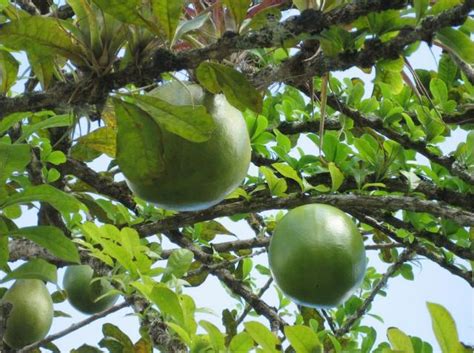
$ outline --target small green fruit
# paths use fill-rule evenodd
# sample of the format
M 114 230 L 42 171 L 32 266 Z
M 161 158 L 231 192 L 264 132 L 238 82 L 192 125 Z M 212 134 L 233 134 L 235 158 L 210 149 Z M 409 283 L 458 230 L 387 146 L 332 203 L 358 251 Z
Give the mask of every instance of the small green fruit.
M 3 340 L 12 348 L 18 349 L 42 340 L 46 336 L 50 329 L 54 315 L 53 304 L 51 297 L 43 281 L 36 279 L 22 279 L 16 281 L 8 290 L 3 297 L 1 303 L 10 303 L 12 307 L 7 320 L 6 329 Z
M 288 212 L 276 226 L 268 250 L 269 262 L 275 281 L 284 293 L 298 304 L 311 307 L 326 308 L 337 306 L 350 296 L 359 285 L 363 279 L 366 267 L 366 259 L 365 250 L 362 238 L 353 221 L 342 211 L 332 206 L 320 204 L 311 204 L 298 207 Z
M 93 281 L 94 273 L 93 269 L 88 265 L 75 265 L 67 267 L 63 281 L 63 286 L 67 293 L 69 303 L 76 309 L 86 314 L 92 314 L 100 312 L 110 308 L 117 300 L 119 296 L 116 294 L 107 296 L 97 301 L 97 299 L 106 293 L 112 290 L 113 288 L 109 281 L 103 278 Z
M 240 184 L 245 177 L 250 164 L 251 150 L 250 141 L 244 119 L 240 111 L 230 105 L 222 94 L 214 95 L 207 93 L 198 85 L 189 85 L 185 87 L 177 82 L 165 85 L 156 90 L 157 97 L 173 105 L 204 105 L 214 121 L 215 127 L 209 140 L 197 143 L 189 141 L 164 129 L 159 129 L 162 148 L 163 167 L 161 171 L 156 171 L 153 178 L 145 180 L 132 179 L 125 175 L 130 188 L 139 197 L 160 207 L 173 210 L 184 211 L 202 210 L 212 206 L 221 201 Z

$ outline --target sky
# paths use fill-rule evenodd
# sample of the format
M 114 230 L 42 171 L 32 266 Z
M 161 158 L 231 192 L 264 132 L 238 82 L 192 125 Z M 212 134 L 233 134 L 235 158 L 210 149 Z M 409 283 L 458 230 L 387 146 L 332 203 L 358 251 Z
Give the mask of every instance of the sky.
M 474 326 L 473 291 L 468 284 L 425 258 L 419 257 L 412 263 L 416 281 L 408 281 L 399 276 L 389 280 L 386 297 L 377 296 L 373 303 L 371 313 L 384 317 L 384 324 L 366 314 L 363 323 L 374 327 L 378 333 L 377 342 L 386 340 L 385 333 L 388 327 L 398 327 L 407 334 L 417 336 L 432 344 L 435 352 L 440 352 L 432 331 L 430 318 L 426 306 L 426 302 L 433 302 L 445 306 L 451 313 L 457 325 L 461 340 L 474 345 Z M 138 340 L 138 321 L 129 309 L 124 309 L 103 319 L 99 320 L 54 342 L 63 353 L 87 343 L 95 346 L 102 337 L 101 328 L 103 323 L 110 322 L 118 326 L 134 340 Z M 210 308 L 215 314 L 200 314 L 199 318 L 208 320 L 220 326 L 220 314 L 224 308 L 232 308 L 236 302 L 228 294 L 216 278 L 210 275 L 204 284 L 197 288 L 186 288 L 185 292 L 193 297 L 198 307 Z M 55 318 L 50 334 L 55 333 L 87 317 L 69 306 L 67 302 L 55 305 L 55 309 L 69 313 L 73 318 Z M 420 50 L 409 59 L 414 68 L 435 69 L 438 65 L 426 46 L 422 46 Z M 253 236 L 253 232 L 244 221 L 236 223 L 223 219 L 222 223 L 242 239 Z M 452 151 L 459 142 L 466 136 L 462 131 L 457 131 L 444 143 L 443 148 L 446 153 Z M 352 69 L 345 72 L 334 73 L 338 77 L 360 77 L 366 83 L 367 87 L 371 85 L 371 76 L 363 73 L 357 69 Z M 373 251 L 368 251 L 369 265 L 383 272 L 387 265 L 381 262 Z M 36 220 L 35 215 L 28 212 L 16 223 L 21 226 L 33 225 Z M 262 297 L 271 304 L 276 305 L 275 291 L 271 289 Z M 94 165 L 95 170 L 105 170 L 107 166 L 105 159 L 99 159 Z M 266 255 L 259 255 L 253 262 L 267 265 Z M 18 92 L 22 91 L 23 85 L 19 83 L 13 88 Z M 228 237 L 220 236 L 215 241 L 229 241 Z M 62 280 L 63 269 L 59 269 L 60 284 Z M 266 279 L 256 278 L 262 285 Z M 23 58 L 21 73 L 26 66 Z M 50 284 L 48 286 L 51 292 L 56 289 Z M 371 89 L 366 87 L 366 94 L 370 94 Z M 302 148 L 309 147 L 302 141 Z M 265 322 L 261 317 L 254 319 Z M 421 157 L 420 163 L 427 162 Z M 439 53 L 434 48 L 436 57 Z

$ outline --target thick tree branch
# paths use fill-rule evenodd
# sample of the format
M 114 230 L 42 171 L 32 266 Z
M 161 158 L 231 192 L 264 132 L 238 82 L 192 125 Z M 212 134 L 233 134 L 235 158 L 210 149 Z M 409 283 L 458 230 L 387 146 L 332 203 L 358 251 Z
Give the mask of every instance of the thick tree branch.
M 282 23 L 271 25 L 257 32 L 252 32 L 240 36 L 233 33 L 228 33 L 222 38 L 207 47 L 174 54 L 164 49 L 158 49 L 155 53 L 153 59 L 139 67 L 131 66 L 121 71 L 102 77 L 97 83 L 97 90 L 91 90 L 91 83 L 89 78 L 77 83 L 67 82 L 57 84 L 47 92 L 26 94 L 12 98 L 0 97 L 0 104 L 3 108 L 0 112 L 0 118 L 14 112 L 27 111 L 38 111 L 44 109 L 51 109 L 61 106 L 69 106 L 102 103 L 110 91 L 121 88 L 127 84 L 132 83 L 138 86 L 142 86 L 159 79 L 160 75 L 165 72 L 196 68 L 202 62 L 209 59 L 220 60 L 237 51 L 266 47 L 280 46 L 283 41 L 303 33 L 317 34 L 329 26 L 338 24 L 349 23 L 361 16 L 390 9 L 400 9 L 407 5 L 407 1 L 397 0 L 384 1 L 380 0 L 370 0 L 347 5 L 325 14 L 314 10 L 306 10 L 299 16 L 293 17 Z
M 306 204 L 315 203 L 329 204 L 345 210 L 358 209 L 384 209 L 390 211 L 395 211 L 403 209 L 415 212 L 427 212 L 436 216 L 454 220 L 461 225 L 469 226 L 474 224 L 474 214 L 439 202 L 423 200 L 415 197 L 389 196 L 377 196 L 355 195 L 350 194 L 344 195 L 321 195 L 309 196 L 302 194 L 291 194 L 286 197 L 282 198 L 263 197 L 255 198 L 249 201 L 237 201 L 229 203 L 220 204 L 206 210 L 195 212 L 183 212 L 159 221 L 141 224 L 136 226 L 136 228 L 142 236 L 146 237 L 154 234 L 177 228 L 220 217 L 230 216 L 238 213 L 255 212 L 274 209 L 287 209 Z

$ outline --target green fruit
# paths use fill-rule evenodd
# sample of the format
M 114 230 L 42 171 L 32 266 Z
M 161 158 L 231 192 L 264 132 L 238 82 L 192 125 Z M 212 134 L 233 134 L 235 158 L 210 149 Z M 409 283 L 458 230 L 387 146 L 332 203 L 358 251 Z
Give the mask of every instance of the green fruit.
M 364 245 L 361 235 L 352 220 L 342 211 L 332 206 L 320 204 L 311 204 L 298 207 L 288 212 L 276 226 L 268 250 L 269 262 L 275 281 L 284 293 L 296 303 L 305 306 L 320 308 L 327 308 L 337 306 L 350 296 L 359 285 L 364 277 L 366 266 L 366 258 Z
M 7 320 L 6 329 L 3 339 L 12 348 L 18 349 L 41 340 L 46 336 L 50 329 L 54 315 L 53 304 L 51 297 L 43 281 L 36 279 L 22 279 L 16 281 L 8 290 L 3 297 L 1 303 L 10 303 L 12 307 Z
M 117 300 L 119 296 L 116 294 L 107 296 L 97 301 L 97 299 L 109 291 L 113 290 L 113 288 L 109 281 L 103 278 L 92 281 L 94 274 L 93 269 L 87 265 L 73 265 L 75 266 L 70 266 L 66 269 L 63 281 L 63 286 L 66 291 L 68 296 L 68 300 L 73 307 L 86 314 L 94 314 L 105 310 L 111 307 Z
M 213 95 L 204 92 L 202 88 L 196 85 L 189 85 L 185 88 L 177 81 L 159 88 L 156 92 L 157 97 L 175 105 L 204 105 L 209 113 L 213 117 L 215 128 L 209 140 L 198 143 L 189 141 L 164 129 L 161 129 L 162 153 L 164 168 L 160 171 L 155 171 L 153 180 L 133 180 L 125 175 L 129 186 L 134 193 L 141 198 L 163 208 L 182 211 L 202 210 L 210 207 L 220 202 L 242 182 L 246 175 L 250 164 L 251 150 L 246 124 L 240 111 L 229 104 L 223 95 Z

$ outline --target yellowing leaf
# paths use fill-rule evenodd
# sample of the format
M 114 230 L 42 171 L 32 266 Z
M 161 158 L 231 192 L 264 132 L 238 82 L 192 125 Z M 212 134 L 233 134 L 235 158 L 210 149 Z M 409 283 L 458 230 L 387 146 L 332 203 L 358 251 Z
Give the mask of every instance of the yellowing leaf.
M 116 151 L 116 130 L 110 127 L 102 127 L 84 136 L 80 137 L 77 141 L 77 143 L 82 145 L 85 147 L 90 148 L 96 151 L 104 153 L 110 157 L 115 159 Z
M 441 305 L 427 302 L 427 306 L 432 320 L 432 327 L 435 334 L 436 338 L 443 353 L 464 353 L 464 349 L 459 340 L 457 329 L 454 320 L 449 312 Z
M 406 334 L 397 328 L 393 327 L 392 327 L 387 330 L 387 336 L 392 346 L 395 350 L 399 350 L 404 352 L 405 353 L 414 353 L 414 351 L 411 340 L 410 339 Z

